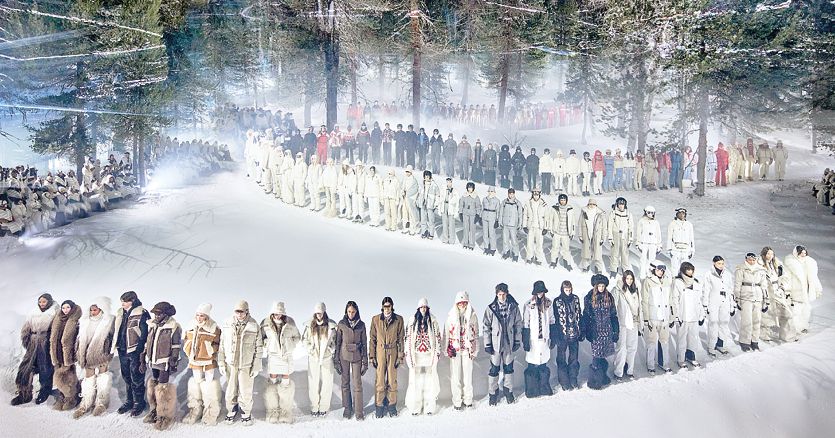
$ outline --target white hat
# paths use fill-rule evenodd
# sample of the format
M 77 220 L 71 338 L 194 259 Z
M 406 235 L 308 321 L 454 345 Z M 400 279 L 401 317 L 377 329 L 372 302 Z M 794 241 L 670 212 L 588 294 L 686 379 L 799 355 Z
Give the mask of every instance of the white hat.
M 197 307 L 196 312 L 196 313 L 201 314 L 205 314 L 206 316 L 210 316 L 212 308 L 212 305 L 208 303 L 202 303 Z
M 459 291 L 456 295 L 455 299 L 455 303 L 457 304 L 461 302 L 469 302 L 469 297 L 468 292 L 464 291 Z
M 244 300 L 240 300 L 236 305 L 234 310 L 238 310 L 249 311 L 249 306 L 248 302 Z
M 407 165 L 405 169 L 406 172 L 413 172 L 413 166 L 411 165 Z
M 315 313 L 325 313 L 326 311 L 326 307 L 324 303 L 323 302 L 319 302 L 314 306 L 313 311 Z
M 279 302 L 273 302 L 272 307 L 271 314 L 284 315 L 286 314 L 285 309 L 285 305 L 283 302 L 277 301 Z
M 428 307 L 428 301 L 426 297 L 422 298 L 418 301 L 418 308 L 425 306 Z
M 593 205 L 597 206 L 598 205 L 596 199 L 594 198 L 590 198 L 588 201 L 587 205 Z
M 358 166 L 362 166 L 363 164 L 363 162 L 359 159 L 355 161 L 355 165 Z
M 349 161 L 346 157 L 344 160 L 343 158 L 342 164 L 347 166 L 349 165 Z

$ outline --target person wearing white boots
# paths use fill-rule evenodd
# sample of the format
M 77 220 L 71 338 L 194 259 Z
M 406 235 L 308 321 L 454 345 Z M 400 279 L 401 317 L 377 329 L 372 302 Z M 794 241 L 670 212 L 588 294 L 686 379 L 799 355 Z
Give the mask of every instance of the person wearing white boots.
M 799 333 L 808 333 L 811 316 L 811 303 L 822 296 L 822 284 L 818 275 L 818 266 L 816 260 L 810 256 L 806 247 L 802 245 L 796 245 L 791 253 L 784 258 L 784 267 L 789 280 L 788 289 L 794 304 L 793 313 L 793 320 L 795 328 Z
M 531 297 L 523 306 L 522 315 L 522 340 L 527 366 L 524 375 L 526 396 L 530 398 L 553 395 L 553 391 L 550 385 L 550 371 L 547 364 L 550 359 L 550 352 L 556 345 L 557 340 L 556 325 L 551 300 L 545 296 L 548 291 L 543 281 L 534 282 Z
M 594 263 L 594 273 L 602 273 L 606 272 L 603 260 L 603 245 L 606 234 L 607 221 L 605 212 L 598 207 L 596 199 L 590 198 L 588 201 L 587 206 L 582 208 L 578 218 L 577 231 L 578 237 L 582 245 L 580 267 L 584 272 L 588 272 Z
M 567 193 L 566 187 L 569 185 L 565 183 L 566 171 L 566 165 L 567 161 L 563 154 L 562 150 L 557 150 L 553 159 L 553 163 L 554 191 Z
M 415 316 L 411 317 L 405 331 L 405 359 L 409 369 L 409 384 L 406 392 L 405 405 L 413 415 L 425 414 L 430 415 L 435 413 L 437 399 L 440 389 L 437 367 L 442 348 L 442 335 L 436 319 L 431 312 L 426 298 L 420 298 Z
M 705 305 L 702 300 L 703 294 L 702 285 L 695 277 L 695 267 L 689 262 L 683 262 L 677 275 L 673 281 L 671 295 L 671 309 L 674 323 L 678 323 L 676 343 L 677 344 L 678 364 L 679 368 L 685 368 L 688 364 L 694 367 L 700 366 L 696 356 L 697 349 L 701 346 L 699 335 L 700 328 L 704 323 L 706 316 Z
M 325 193 L 325 198 L 326 202 L 325 209 L 325 217 L 335 217 L 337 214 L 337 197 L 340 168 L 335 165 L 333 158 L 328 158 L 325 166 L 322 172 L 322 183 Z
M 306 184 L 311 199 L 310 206 L 310 211 L 319 211 L 321 208 L 321 195 L 324 188 L 323 183 L 323 166 L 318 162 L 318 158 L 315 154 L 310 157 L 310 165 L 308 166 Z
M 112 339 L 114 335 L 114 326 L 115 316 L 111 314 L 111 302 L 109 298 L 98 296 L 88 308 L 88 313 L 80 319 L 76 351 L 79 367 L 84 370 L 84 377 L 81 383 L 81 402 L 72 417 L 79 418 L 92 410 L 94 416 L 102 415 L 108 408 L 112 383 L 112 375 L 108 369 L 113 356 L 111 349 Z
M 631 263 L 629 259 L 630 254 L 629 249 L 634 240 L 634 222 L 632 214 L 628 211 L 626 198 L 618 197 L 612 210 L 609 214 L 607 230 L 607 239 L 611 248 L 610 264 L 609 268 L 611 272 L 609 277 L 613 278 L 631 269 Z
M 421 238 L 430 239 L 434 239 L 435 229 L 435 211 L 440 201 L 440 191 L 437 185 L 433 180 L 431 171 L 425 170 L 423 173 L 423 180 L 417 200 L 417 205 L 420 212 L 420 226 L 419 230 Z
M 581 173 L 581 160 L 578 158 L 575 150 L 571 148 L 569 155 L 565 160 L 565 167 L 566 183 L 565 188 L 568 194 L 572 196 L 576 196 L 580 195 L 578 178 Z
M 365 196 L 365 191 L 366 171 L 362 161 L 358 160 L 355 163 L 356 188 L 351 197 L 352 201 L 352 211 L 353 215 L 352 220 L 353 222 L 362 223 L 364 220 Z
M 613 373 L 616 380 L 620 380 L 625 376 L 630 379 L 634 378 L 635 358 L 637 353 L 639 332 L 642 328 L 643 316 L 641 312 L 641 302 L 640 287 L 634 273 L 630 270 L 626 270 L 618 280 L 613 294 L 620 327 L 618 341 L 616 345 L 616 350 Z
M 710 356 L 715 356 L 720 353 L 724 355 L 729 353 L 724 344 L 732 341 L 729 325 L 730 319 L 735 313 L 736 309 L 734 303 L 734 277 L 732 272 L 726 268 L 724 258 L 718 255 L 713 257 L 713 267 L 703 276 L 703 294 L 702 301 L 706 307 L 707 317 L 707 351 Z
M 560 193 L 558 197 L 558 203 L 553 206 L 548 218 L 549 224 L 547 228 L 551 231 L 552 245 L 550 252 L 551 258 L 550 267 L 556 268 L 561 258 L 563 266 L 566 270 L 571 271 L 575 264 L 573 257 L 570 252 L 570 243 L 576 233 L 577 215 L 573 207 L 568 205 L 568 196 L 564 193 Z
M 295 162 L 293 169 L 293 182 L 294 192 L 293 196 L 294 200 L 294 206 L 302 207 L 306 204 L 305 185 L 307 178 L 307 172 L 308 168 L 304 160 L 304 156 L 302 152 L 297 152 Z
M 281 185 L 281 198 L 284 203 L 289 204 L 294 204 L 294 159 L 290 150 L 285 150 L 280 173 L 282 178 Z
M 655 374 L 659 355 L 659 347 L 661 350 L 662 362 L 660 366 L 666 373 L 672 371 L 669 365 L 672 356 L 669 349 L 669 345 L 671 317 L 670 290 L 671 281 L 666 274 L 666 266 L 657 259 L 650 264 L 651 272 L 643 281 L 641 291 L 641 313 L 644 319 L 643 335 L 647 351 L 647 366 L 649 374 Z
M 218 355 L 219 368 L 221 375 L 227 376 L 227 387 L 225 397 L 227 413 L 225 420 L 225 424 L 233 424 L 237 413 L 241 414 L 242 424 L 246 426 L 252 425 L 253 389 L 254 378 L 260 373 L 262 366 L 263 336 L 260 326 L 254 318 L 250 315 L 248 302 L 241 300 L 236 304 L 233 316 L 225 321 L 222 327 L 220 348 Z
M 265 151 L 263 153 L 264 162 L 262 163 L 263 169 L 261 180 L 261 185 L 267 195 L 273 193 L 274 178 L 272 170 L 273 170 L 273 166 L 269 159 L 273 156 L 274 144 L 266 147 Z
M 402 206 L 404 213 L 402 217 L 403 229 L 403 234 L 416 235 L 418 228 L 420 219 L 417 207 L 417 199 L 421 189 L 421 185 L 413 174 L 413 166 L 407 165 L 405 172 L 405 176 L 402 183 L 402 195 L 404 202 Z
M 192 376 L 188 382 L 188 402 L 189 412 L 182 421 L 187 424 L 193 424 L 199 421 L 206 425 L 216 425 L 220 412 L 221 389 L 219 373 L 216 373 L 218 366 L 217 358 L 220 345 L 221 331 L 217 323 L 211 317 L 212 304 L 204 303 L 198 306 L 193 320 L 185 333 L 183 350 L 189 361 L 188 367 L 192 372 Z
M 667 248 L 668 254 L 671 260 L 671 265 L 674 270 L 680 267 L 682 262 L 692 259 L 695 253 L 695 248 L 694 229 L 692 223 L 687 221 L 687 209 L 680 207 L 675 210 L 675 219 L 668 224 L 667 239 Z
M 301 337 L 298 329 L 293 319 L 286 314 L 284 302 L 273 302 L 270 315 L 261 322 L 261 329 L 264 341 L 264 352 L 267 359 L 267 371 L 269 376 L 264 393 L 264 399 L 266 411 L 266 420 L 270 423 L 293 423 L 293 417 L 295 386 L 290 377 L 293 371 L 293 353 Z
M 308 388 L 311 405 L 311 415 L 316 416 L 325 416 L 329 410 L 333 391 L 334 365 L 333 359 L 335 347 L 336 323 L 328 317 L 325 304 L 321 302 L 315 305 L 313 310 L 314 314 L 310 321 L 305 325 L 302 338 L 308 353 Z
M 442 200 L 439 211 L 442 221 L 442 235 L 441 233 L 442 242 L 449 244 L 455 244 L 457 240 L 456 217 L 458 216 L 458 212 L 460 197 L 453 185 L 453 179 L 450 177 L 446 177 L 446 187 L 442 195 Z
M 375 166 L 370 166 L 368 170 L 365 174 L 364 186 L 365 194 L 368 204 L 370 219 L 370 224 L 372 227 L 376 227 L 380 226 L 380 200 L 381 198 L 383 179 L 377 174 Z
M 275 146 L 270 152 L 268 160 L 269 160 L 269 167 L 272 178 L 272 193 L 276 199 L 279 199 L 281 195 L 282 169 L 284 157 L 284 152 L 281 146 Z
M 494 255 L 497 248 L 497 230 L 499 226 L 498 219 L 498 212 L 500 208 L 500 202 L 495 194 L 495 187 L 489 186 L 487 195 L 482 202 L 482 235 L 484 255 Z
M 473 407 L 473 366 L 478 350 L 479 325 L 477 315 L 470 303 L 469 296 L 466 291 L 459 291 L 455 298 L 455 303 L 449 313 L 445 324 L 446 342 L 446 354 L 450 359 L 450 374 L 452 401 L 455 410 L 461 410 L 465 407 Z
M 394 169 L 388 170 L 388 176 L 384 179 L 382 188 L 385 222 L 386 230 L 391 231 L 396 231 L 399 206 L 402 191 L 400 181 L 396 176 Z
M 543 263 L 547 263 L 544 253 L 543 244 L 543 237 L 548 233 L 548 222 L 547 220 L 550 216 L 548 205 L 541 197 L 541 192 L 538 187 L 534 187 L 532 191 L 531 199 L 524 205 L 522 221 L 523 229 L 527 234 L 526 261 L 529 264 L 533 263 L 539 265 Z
M 641 281 L 651 274 L 650 262 L 656 258 L 658 253 L 662 250 L 663 244 L 660 223 L 655 219 L 656 211 L 653 206 L 646 206 L 642 217 L 638 222 L 636 229 L 635 239 L 637 244 L 637 248 L 640 254 L 639 269 L 639 274 Z
M 758 346 L 761 327 L 761 315 L 768 310 L 767 301 L 768 284 L 765 270 L 757 262 L 757 255 L 749 252 L 742 264 L 738 265 L 735 271 L 734 294 L 737 309 L 741 311 L 740 316 L 739 342 L 743 352 L 760 350 Z
M 353 219 L 353 214 L 352 210 L 353 206 L 351 196 L 356 190 L 356 175 L 354 170 L 349 164 L 348 159 L 344 159 L 342 163 L 341 172 L 339 172 L 338 193 L 339 191 L 339 203 L 338 218 L 344 218 Z

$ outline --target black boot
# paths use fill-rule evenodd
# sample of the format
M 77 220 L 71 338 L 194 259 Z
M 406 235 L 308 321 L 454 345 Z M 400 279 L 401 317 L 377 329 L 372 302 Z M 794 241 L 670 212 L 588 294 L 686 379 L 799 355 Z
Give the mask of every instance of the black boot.
M 563 260 L 562 262 L 565 269 L 569 272 L 571 272 L 573 268 L 570 265 L 566 260 Z
M 145 410 L 147 406 L 145 402 L 141 402 L 139 403 L 134 403 L 134 405 L 131 411 L 131 416 L 133 417 L 137 417 L 141 415 Z
M 35 400 L 35 403 L 39 405 L 47 401 L 51 394 L 52 394 L 52 390 L 53 389 L 50 388 L 46 389 L 41 389 L 38 394 Z
M 753 342 L 750 344 L 751 350 L 755 351 L 759 351 L 760 350 L 758 346 L 758 342 Z
M 511 253 L 509 252 L 507 252 L 502 255 L 502 259 L 507 259 L 511 257 Z
M 752 347 L 748 344 L 740 343 L 740 346 L 743 352 L 746 352 L 751 351 Z
M 11 405 L 16 406 L 28 403 L 32 401 L 32 394 L 31 389 L 28 391 L 23 390 L 18 393 L 18 395 L 11 400 Z
M 385 413 L 384 411 L 384 407 L 383 406 L 375 405 L 375 414 L 376 418 L 383 418 Z
M 489 406 L 493 406 L 497 405 L 499 397 L 499 393 L 498 390 L 494 393 L 489 394 Z
M 124 414 L 132 410 L 133 406 L 133 402 L 131 401 L 127 401 L 122 405 L 118 408 L 117 413 L 120 414 Z
M 395 417 L 397 416 L 397 412 L 396 405 L 389 405 L 388 408 L 388 416 L 391 417 Z
M 515 399 L 515 398 L 511 390 L 507 388 L 504 388 L 503 390 L 505 398 L 507 403 L 510 404 L 514 403 Z
M 343 411 L 343 418 L 348 419 L 350 419 L 353 415 L 354 413 L 352 409 L 348 407 L 345 407 Z

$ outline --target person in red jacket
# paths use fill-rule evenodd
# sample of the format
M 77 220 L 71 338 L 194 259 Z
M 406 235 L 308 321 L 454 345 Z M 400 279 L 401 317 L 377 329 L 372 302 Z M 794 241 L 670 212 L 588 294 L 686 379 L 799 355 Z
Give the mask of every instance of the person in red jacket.
M 715 153 L 717 162 L 717 171 L 715 179 L 715 185 L 727 186 L 726 171 L 729 165 L 729 155 L 722 142 L 718 142 L 718 147 Z
M 320 163 L 326 163 L 328 156 L 328 142 L 329 138 L 326 127 L 325 125 L 321 125 L 317 138 L 316 142 L 317 148 L 317 155 Z
M 592 168 L 594 172 L 594 178 L 593 182 L 594 192 L 597 196 L 602 194 L 602 182 L 605 175 L 605 166 L 602 152 L 599 149 L 595 151 L 592 161 Z

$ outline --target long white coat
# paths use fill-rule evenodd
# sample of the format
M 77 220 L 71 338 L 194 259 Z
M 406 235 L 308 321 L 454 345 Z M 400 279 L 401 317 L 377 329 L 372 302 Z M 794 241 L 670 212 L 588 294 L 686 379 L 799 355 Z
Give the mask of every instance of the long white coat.
M 524 329 L 528 329 L 530 348 L 525 355 L 525 359 L 528 364 L 538 365 L 547 363 L 550 358 L 550 327 L 555 324 L 555 319 L 553 310 L 552 301 L 548 297 L 543 297 L 542 310 L 542 318 L 539 317 L 539 310 L 536 305 L 536 297 L 534 296 L 523 305 L 523 318 L 522 323 Z M 543 338 L 539 339 L 539 332 L 541 328 Z
M 795 250 L 791 254 L 786 256 L 783 265 L 786 272 L 790 279 L 789 288 L 791 295 L 793 301 L 806 303 L 814 301 L 822 295 L 822 285 L 818 275 L 818 266 L 816 260 L 809 256 L 802 258 L 798 257 Z

